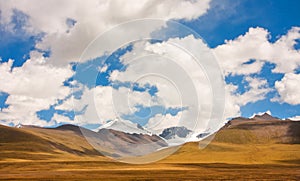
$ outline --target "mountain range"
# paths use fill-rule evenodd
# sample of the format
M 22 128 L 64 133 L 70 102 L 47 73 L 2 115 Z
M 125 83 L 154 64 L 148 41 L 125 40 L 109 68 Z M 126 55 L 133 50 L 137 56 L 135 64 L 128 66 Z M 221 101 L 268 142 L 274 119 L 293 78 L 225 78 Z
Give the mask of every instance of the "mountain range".
M 119 128 L 124 128 L 129 125 L 114 121 L 109 125 L 100 129 L 96 132 L 80 127 L 68 124 L 53 128 L 43 128 L 34 126 L 18 125 L 18 127 L 9 127 L 0 125 L 0 141 L 1 159 L 37 159 L 55 157 L 58 155 L 92 155 L 96 156 L 104 155 L 116 158 L 136 156 L 142 156 L 168 149 L 169 146 L 166 140 L 175 137 L 185 138 L 190 131 L 183 127 L 174 127 L 166 129 L 159 135 L 150 134 L 135 124 L 130 125 L 132 129 L 129 131 L 139 131 L 138 133 L 134 132 L 129 133 L 121 131 Z M 300 144 L 300 121 L 283 120 L 273 117 L 267 114 L 262 115 L 257 115 L 252 118 L 234 118 L 224 125 L 214 136 L 213 142 L 236 144 L 260 144 L 264 143 L 293 144 Z M 205 137 L 210 133 L 201 133 L 198 137 Z M 187 142 L 184 146 L 190 144 Z M 38 155 L 31 153 L 39 153 Z
M 164 129 L 160 132 L 156 133 L 157 136 L 164 140 L 167 144 L 172 145 L 178 145 L 182 144 L 188 140 L 193 132 L 194 131 L 190 130 L 183 126 L 176 126 L 172 127 L 169 127 Z M 132 134 L 154 135 L 155 133 L 152 132 L 147 130 L 147 128 L 145 128 L 137 123 L 132 123 L 131 121 L 125 120 L 121 120 L 117 119 L 112 121 L 111 121 L 101 126 L 98 130 L 104 129 L 108 129 L 122 132 Z
M 107 128 L 103 128 L 96 132 L 72 125 L 63 125 L 56 128 L 42 128 L 34 126 L 19 125 L 18 127 L 9 127 L 0 125 L 0 179 L 11 180 L 67 180 L 71 179 L 80 180 L 88 179 L 95 180 L 118 180 L 142 178 L 146 179 L 177 178 L 208 180 L 231 179 L 246 180 L 262 180 L 266 179 L 277 180 L 299 180 L 300 154 L 300 121 L 282 120 L 266 114 L 255 116 L 251 118 L 235 118 L 231 120 L 215 133 L 211 134 L 206 132 L 198 135 L 206 138 L 196 142 L 188 142 L 179 147 L 168 145 L 162 137 L 155 135 L 138 133 L 127 133 Z M 164 157 L 166 158 L 156 162 L 142 165 L 120 163 L 114 160 L 130 163 L 144 163 L 150 160 L 158 160 Z M 102 141 L 92 141 L 97 140 L 102 137 Z M 167 133 L 174 133 L 170 129 Z M 180 130 L 185 128 L 174 128 Z

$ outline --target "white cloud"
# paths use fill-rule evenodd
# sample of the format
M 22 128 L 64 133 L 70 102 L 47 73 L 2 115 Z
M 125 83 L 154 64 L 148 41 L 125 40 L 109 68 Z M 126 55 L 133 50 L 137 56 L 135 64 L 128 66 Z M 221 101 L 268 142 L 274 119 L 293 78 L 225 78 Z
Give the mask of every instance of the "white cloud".
M 106 72 L 108 68 L 108 67 L 109 66 L 105 65 L 102 67 L 98 67 L 98 71 L 101 73 Z
M 58 99 L 66 97 L 70 92 L 69 88 L 63 86 L 62 83 L 66 78 L 71 76 L 72 72 L 68 67 L 64 66 L 69 62 L 78 61 L 79 57 L 88 44 L 99 34 L 120 23 L 135 19 L 148 18 L 161 18 L 166 20 L 173 19 L 183 19 L 190 20 L 198 17 L 206 12 L 209 7 L 209 0 L 199 1 L 170 1 L 150 1 L 146 0 L 137 2 L 135 1 L 125 3 L 118 0 L 112 1 L 108 0 L 100 1 L 93 0 L 87 2 L 70 0 L 58 1 L 54 1 L 50 0 L 46 1 L 33 0 L 29 1 L 0 1 L 1 21 L 0 23 L 6 25 L 6 27 L 10 27 L 14 9 L 18 10 L 29 16 L 29 23 L 24 27 L 29 34 L 45 33 L 44 38 L 36 44 L 36 47 L 44 50 L 52 49 L 50 58 L 45 58 L 35 51 L 31 51 L 31 60 L 29 60 L 20 68 L 15 68 L 10 72 L 12 62 L 4 63 L 0 65 L 0 90 L 10 94 L 6 104 L 10 104 L 9 108 L 5 109 L 0 113 L 2 117 L 11 121 L 20 121 L 25 122 L 31 119 L 31 125 L 41 121 L 36 117 L 35 112 L 42 109 L 46 109 Z M 70 18 L 76 21 L 75 27 L 70 28 L 66 21 Z M 108 106 L 108 111 L 103 111 L 103 117 L 108 119 L 112 113 Z M 150 34 L 153 29 L 147 31 L 147 26 L 141 31 Z M 103 94 L 107 94 L 111 88 L 107 88 Z
M 134 106 L 141 105 L 144 107 L 151 107 L 157 105 L 159 105 L 156 99 L 149 94 L 148 92 L 144 92 L 134 91 L 129 88 L 122 87 L 117 90 L 113 89 L 112 98 L 112 102 L 116 113 L 121 116 L 122 115 L 134 114 L 138 109 Z
M 280 98 L 272 99 L 286 102 L 292 104 L 299 104 L 299 97 L 297 100 L 298 93 L 295 85 L 299 84 L 299 81 L 296 75 L 291 74 L 300 64 L 300 51 L 295 49 L 296 40 L 300 38 L 300 27 L 294 27 L 288 31 L 286 35 L 281 36 L 278 40 L 273 43 L 269 41 L 270 33 L 265 29 L 257 27 L 258 28 L 249 28 L 249 31 L 233 40 L 228 40 L 223 44 L 218 46 L 213 50 L 218 58 L 221 66 L 225 75 L 233 74 L 246 75 L 247 78 L 243 81 L 249 81 L 251 89 L 243 94 L 235 94 L 237 87 L 231 85 L 227 85 L 227 102 L 226 109 L 232 111 L 225 111 L 225 114 L 232 117 L 239 114 L 239 107 L 251 102 L 255 102 L 264 99 L 266 94 L 273 89 L 271 89 L 264 86 L 267 84 L 266 80 L 261 81 L 261 80 L 250 78 L 248 74 L 258 73 L 261 71 L 263 64 L 267 61 L 275 64 L 277 66 L 272 71 L 286 74 L 284 79 L 276 82 L 275 87 L 280 94 Z M 245 64 L 250 60 L 257 60 L 251 64 Z
M 249 84 L 249 90 L 244 93 L 239 95 L 237 98 L 236 102 L 240 105 L 245 105 L 248 103 L 252 102 L 252 103 L 257 101 L 260 100 L 264 99 L 266 94 L 271 90 L 268 86 L 267 82 L 265 79 L 259 78 L 246 77 L 245 79 Z
M 161 134 L 164 129 L 172 127 L 179 126 L 181 118 L 183 112 L 178 112 L 177 114 L 173 116 L 171 114 L 161 115 L 163 114 L 158 114 L 153 117 L 149 119 L 148 123 L 145 126 L 145 128 L 155 134 Z
M 8 61 L 10 62 L 0 64 L 0 70 L 1 74 L 0 81 L 1 86 L 0 90 L 8 93 L 14 95 L 21 95 L 38 98 L 48 98 L 57 99 L 62 98 L 69 93 L 69 88 L 63 86 L 63 82 L 66 78 L 70 77 L 73 73 L 69 67 L 59 68 L 48 65 L 41 64 L 37 62 L 32 60 L 27 60 L 22 67 L 15 67 L 11 72 L 12 60 Z
M 276 88 L 278 92 L 280 97 L 278 97 L 272 100 L 276 101 L 285 102 L 294 105 L 300 104 L 300 94 L 299 87 L 298 87 L 300 84 L 300 74 L 288 73 L 279 81 L 276 81 L 275 84 L 275 88 Z
M 16 67 L 11 70 L 13 61 L 11 60 L 5 63 L 0 64 L 0 91 L 8 93 L 9 96 L 5 103 L 9 105 L 9 107 L 3 109 L 0 113 L 1 119 L 17 124 L 19 123 L 36 125 L 38 124 L 45 125 L 49 124 L 44 121 L 39 120 L 36 115 L 36 112 L 43 109 L 48 109 L 50 105 L 54 104 L 58 101 L 56 100 L 65 98 L 71 91 L 68 87 L 64 87 L 63 82 L 66 78 L 70 77 L 73 73 L 69 67 L 61 67 L 59 68 L 44 64 L 42 58 L 35 55 L 34 59 L 32 58 L 24 63 L 23 67 Z
M 233 40 L 229 40 L 225 41 L 225 44 L 220 45 L 215 48 L 214 51 L 219 59 L 223 70 L 226 75 L 231 74 L 242 74 L 247 75 L 252 73 L 256 73 L 260 72 L 264 62 L 268 61 L 276 64 L 276 68 L 272 71 L 277 72 L 285 73 L 292 72 L 300 65 L 299 58 L 300 60 L 300 51 L 293 48 L 296 42 L 295 40 L 300 38 L 300 27 L 295 27 L 290 30 L 287 34 L 280 37 L 277 41 L 273 43 L 269 42 L 270 33 L 265 29 L 257 27 L 258 28 L 249 28 L 249 31 L 245 35 L 241 35 Z M 249 64 L 244 64 L 251 59 L 257 60 L 255 63 Z
M 118 80 L 122 82 L 130 81 L 139 83 L 142 86 L 146 84 L 154 85 L 159 89 L 154 97 L 151 97 L 148 92 L 143 92 L 131 91 L 130 89 L 122 87 L 117 90 L 112 89 L 104 95 L 99 96 L 99 100 L 96 100 L 95 104 L 100 103 L 95 107 L 88 101 L 81 106 L 81 110 L 85 104 L 91 105 L 83 116 L 96 115 L 97 111 L 102 124 L 108 120 L 112 120 L 116 118 L 116 112 L 126 114 L 135 112 L 134 106 L 138 104 L 148 107 L 159 105 L 166 107 L 188 107 L 188 110 L 184 111 L 182 122 L 179 124 L 194 130 L 204 130 L 208 123 L 211 114 L 212 104 L 212 95 L 211 86 L 204 70 L 192 56 L 184 50 L 180 45 L 193 47 L 202 46 L 202 49 L 194 48 L 199 57 L 206 58 L 209 63 L 214 57 L 210 53 L 208 47 L 203 43 L 201 39 L 196 39 L 192 36 L 187 37 L 171 39 L 167 42 L 152 44 L 141 42 L 135 44 L 133 50 L 121 57 L 122 63 L 128 66 L 125 72 L 114 71 L 109 78 L 114 81 Z M 94 91 L 97 89 L 108 89 L 105 87 L 98 87 L 93 90 L 84 90 L 87 91 Z M 85 120 L 96 120 L 97 117 L 93 117 Z M 84 102 L 85 98 L 82 98 L 81 103 Z M 90 96 L 85 96 L 85 92 L 83 97 L 92 97 Z M 171 115 L 166 117 L 171 119 Z M 158 114 L 156 118 L 160 116 Z
M 268 87 L 267 81 L 264 79 L 258 78 L 254 78 L 246 75 L 245 79 L 249 84 L 247 91 L 243 93 L 238 93 L 236 92 L 238 88 L 237 86 L 231 84 L 227 84 L 226 87 L 226 97 L 225 114 L 225 118 L 230 118 L 235 117 L 240 115 L 240 107 L 245 105 L 249 103 L 253 103 L 257 101 L 265 99 L 266 94 L 272 90 L 272 89 Z
M 226 97 L 225 105 L 224 116 L 225 120 L 224 121 L 229 118 L 236 117 L 240 115 L 240 106 L 237 102 L 237 95 L 235 93 L 238 87 L 234 85 L 231 84 L 227 84 L 225 87 L 225 99 Z
M 127 53 L 121 57 L 121 61 L 127 66 L 127 70 L 123 72 L 115 71 L 110 75 L 112 80 L 137 82 L 143 85 L 147 83 L 151 85 L 155 85 L 158 89 L 157 96 L 158 103 L 166 107 L 189 107 L 182 116 L 182 120 L 181 125 L 193 130 L 204 130 L 208 125 L 213 107 L 213 94 L 219 93 L 211 91 L 218 82 L 222 85 L 221 73 L 214 59 L 215 59 L 209 48 L 205 45 L 201 39 L 196 39 L 192 34 L 183 38 L 172 38 L 167 41 L 160 43 L 151 44 L 147 42 L 139 42 L 134 45 L 132 51 Z M 219 123 L 222 119 L 222 110 L 219 110 L 220 116 L 216 119 Z M 222 100 L 222 88 L 216 89 L 221 91 L 219 95 Z M 218 102 L 215 106 L 222 106 L 222 102 Z M 157 115 L 155 120 L 159 119 L 162 115 Z M 210 127 L 218 126 L 213 123 Z
M 11 123 L 15 125 L 19 124 L 19 123 L 27 125 L 31 125 L 46 126 L 52 125 L 52 123 L 47 123 L 46 121 L 42 120 L 39 119 L 36 114 L 36 111 L 49 108 L 50 104 L 53 103 L 51 99 L 39 98 L 33 98 L 29 96 L 14 95 L 10 95 L 6 100 L 6 104 L 10 104 L 8 108 L 4 108 L 0 113 L 1 120 L 3 120 L 5 125 L 6 123 L 7 125 Z
M 71 124 L 75 122 L 69 118 L 69 117 L 55 113 L 51 119 L 50 123 L 51 122 L 56 123 L 53 125 L 60 123 L 65 123 L 63 124 L 69 123 Z
M 112 103 L 112 87 L 104 87 L 98 86 L 98 87 L 91 89 L 86 88 L 86 87 L 82 90 L 83 92 L 81 99 L 76 99 L 72 97 L 63 102 L 64 103 L 56 107 L 57 109 L 64 110 L 73 110 L 77 112 L 80 112 L 84 110 L 84 113 L 80 115 L 77 115 L 75 121 L 74 119 L 74 123 L 81 125 L 87 124 L 89 123 L 94 124 L 92 123 L 102 124 L 111 119 L 115 119 L 116 117 Z
M 205 130 L 209 123 L 208 121 L 213 119 L 210 116 L 214 102 L 212 102 L 212 98 L 211 83 L 205 74 L 208 71 L 200 68 L 195 60 L 188 54 L 182 50 L 182 47 L 188 47 L 187 50 L 198 50 L 198 54 L 203 58 L 199 61 L 205 65 L 205 61 L 214 61 L 214 57 L 209 55 L 209 49 L 200 39 L 196 39 L 192 36 L 186 36 L 188 37 L 169 39 L 168 41 L 160 43 L 150 44 L 137 43 L 134 47 L 132 51 L 124 55 L 121 59 L 124 64 L 128 66 L 127 71 L 123 72 L 116 71 L 112 73 L 113 80 L 128 81 L 132 81 L 138 78 L 138 77 L 149 76 L 148 73 L 160 74 L 164 76 L 149 79 L 143 78 L 145 82 L 158 87 L 158 91 L 157 96 L 166 102 L 168 106 L 180 106 L 179 103 L 184 107 L 192 107 L 195 112 L 199 111 L 198 121 L 199 123 L 195 129 L 198 130 Z M 244 93 L 237 93 L 238 87 L 231 84 L 225 85 L 225 90 L 226 98 L 224 115 L 225 119 L 241 115 L 240 114 L 240 107 L 260 100 L 265 99 L 266 94 L 272 90 L 268 85 L 267 80 L 260 78 L 254 78 L 250 76 L 245 76 L 244 81 L 249 84 Z M 192 124 L 197 116 L 194 113 L 189 115 L 185 113 L 182 120 L 189 120 L 190 124 L 185 124 L 188 128 L 193 129 Z M 159 92 L 165 88 L 161 85 L 168 85 L 167 83 L 159 79 L 166 77 L 177 85 L 177 90 L 170 85 L 166 92 Z M 185 75 L 189 75 L 182 82 L 178 77 L 184 77 Z M 157 115 L 155 120 L 162 119 L 163 116 Z M 248 70 L 250 67 L 243 67 L 247 65 L 241 65 L 244 70 Z M 177 102 L 167 101 L 170 100 L 176 100 L 177 96 L 179 98 Z M 222 124 L 221 119 L 217 122 L 212 124 Z M 176 66 L 181 67 L 184 71 L 181 72 Z M 191 90 L 196 90 L 197 94 L 195 96 Z M 212 81 L 217 80 L 215 77 L 210 77 Z M 197 105 L 197 100 L 199 104 L 199 109 L 194 107 Z M 166 60 L 160 57 L 167 57 L 169 59 Z M 159 57 L 151 56 L 153 53 Z M 249 59 L 244 59 L 246 63 Z M 263 62 L 259 62 L 261 67 Z M 187 84 L 190 80 L 192 84 Z M 169 74 L 167 73 L 170 71 L 174 71 Z M 198 96 L 198 100 L 194 98 Z M 193 98 L 193 100 L 189 100 L 189 98 Z M 155 66 L 156 62 L 158 66 Z M 251 67 L 254 65 L 248 65 Z
M 98 24 L 116 24 L 132 19 L 149 18 L 176 19 L 181 19 L 192 20 L 204 14 L 209 7 L 210 0 L 194 1 L 168 0 L 164 1 L 154 0 L 156 1 L 142 0 L 138 2 L 132 0 L 125 3 L 121 0 L 105 0 L 99 1 L 93 0 L 85 2 L 80 1 L 68 0 L 58 1 L 60 0 L 47 0 L 42 2 L 37 0 L 23 1 L 12 0 L 10 1 L 1 3 L 1 10 L 3 14 L 4 21 L 8 22 L 12 15 L 12 10 L 16 9 L 20 10 L 31 17 L 31 23 L 36 29 L 40 29 L 44 32 L 55 33 L 60 32 L 64 32 L 68 26 L 65 22 L 67 18 L 75 18 L 76 21 L 81 21 L 85 20 L 89 22 L 98 22 Z M 100 25 L 93 25 L 98 26 Z
M 136 44 L 131 52 L 124 55 L 121 59 L 124 64 L 128 66 L 126 72 L 112 72 L 113 78 L 122 81 L 137 81 L 143 85 L 147 83 L 154 85 L 158 88 L 157 96 L 164 100 L 164 104 L 168 107 L 186 106 L 187 102 L 189 105 L 193 102 L 196 106 L 195 100 L 199 102 L 205 98 L 211 99 L 210 83 L 207 77 L 205 70 L 198 63 L 190 53 L 186 51 L 185 46 L 196 47 L 198 48 L 193 48 L 199 50 L 203 59 L 208 59 L 207 61 L 213 59 L 208 49 L 201 39 L 197 39 L 190 35 L 186 37 L 170 39 L 166 42 L 152 44 L 148 43 L 141 44 Z M 194 98 L 198 96 L 198 100 Z M 199 95 L 196 94 L 198 90 Z
M 44 32 L 46 34 L 42 41 L 36 45 L 38 48 L 45 49 L 51 48 L 52 52 L 50 59 L 50 63 L 57 65 L 65 65 L 65 63 L 72 61 L 78 61 L 81 54 L 90 42 L 98 35 L 108 30 L 112 27 L 121 23 L 135 19 L 152 18 L 159 18 L 167 20 L 174 19 L 184 19 L 189 20 L 194 19 L 204 14 L 209 7 L 210 0 L 187 1 L 175 0 L 168 0 L 164 1 L 154 0 L 142 0 L 138 1 L 132 0 L 125 3 L 121 0 L 104 0 L 100 1 L 96 0 L 83 1 L 77 0 L 67 0 L 59 1 L 51 0 L 41 1 L 37 0 L 23 1 L 15 1 L 1 1 L 0 3 L 2 23 L 9 23 L 12 16 L 12 10 L 17 9 L 23 12 L 29 16 L 29 22 L 32 26 L 26 28 L 32 32 Z M 148 34 L 152 31 L 151 27 L 142 27 L 137 27 L 139 33 Z M 74 26 L 70 31 L 66 22 L 67 18 L 71 18 L 78 22 Z M 126 35 L 119 31 L 120 36 L 130 36 L 130 31 L 126 31 Z M 114 36 L 109 41 L 115 39 L 120 40 Z
M 72 97 L 63 102 L 64 103 L 56 107 L 56 109 L 65 110 L 74 110 L 77 112 L 83 111 L 86 106 L 86 109 L 83 114 L 76 116 L 74 123 L 81 125 L 88 124 L 104 124 L 110 120 L 121 119 L 120 116 L 129 114 L 133 114 L 136 110 L 135 105 L 151 106 L 157 104 L 152 99 L 148 92 L 141 92 L 133 91 L 125 87 L 121 87 L 117 90 L 109 86 L 98 86 L 91 89 L 83 88 L 83 95 L 79 100 Z

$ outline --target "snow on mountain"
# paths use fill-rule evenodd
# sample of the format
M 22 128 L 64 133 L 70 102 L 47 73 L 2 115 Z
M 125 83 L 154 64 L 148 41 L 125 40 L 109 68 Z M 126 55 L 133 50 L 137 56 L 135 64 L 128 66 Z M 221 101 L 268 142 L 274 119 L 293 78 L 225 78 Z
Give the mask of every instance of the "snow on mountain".
M 199 133 L 201 132 L 194 132 L 183 126 L 179 126 L 171 127 L 164 129 L 158 132 L 152 132 L 145 129 L 145 128 L 138 124 L 127 120 L 121 120 L 117 119 L 112 121 L 111 121 L 101 126 L 98 130 L 105 129 L 110 129 L 123 132 L 125 133 L 134 134 L 134 133 L 139 134 L 157 135 L 167 142 L 169 146 L 174 146 L 183 144 L 187 142 L 194 141 L 199 141 L 203 139 L 209 135 L 209 133 L 207 132 Z
M 133 122 L 126 120 L 122 120 L 116 119 L 114 120 L 109 122 L 101 126 L 99 129 L 100 130 L 104 128 L 106 129 L 110 129 L 118 131 L 121 131 L 127 133 L 134 134 L 132 133 L 143 134 L 147 134 L 151 135 L 151 133 L 143 128 L 142 126 L 136 123 L 131 123 Z
M 202 139 L 200 138 L 204 138 L 211 134 L 212 133 L 206 132 L 204 132 L 199 134 L 198 133 L 197 138 Z
M 165 139 L 170 140 L 168 139 L 173 139 L 177 137 L 181 138 L 185 138 L 189 135 L 190 131 L 191 133 L 192 131 L 182 126 L 180 127 L 171 127 L 163 130 L 163 131 L 159 136 L 163 137 Z
M 270 110 L 269 110 L 265 112 L 261 112 L 255 113 L 251 116 L 250 115 L 249 119 L 252 119 L 259 116 L 267 115 L 271 116 L 272 114 Z
M 23 125 L 19 123 L 20 124 L 18 124 L 14 127 L 18 128 L 22 128 L 23 126 Z
M 184 143 L 188 141 L 189 140 L 192 133 L 192 131 L 183 126 L 179 126 L 181 127 L 172 127 L 164 129 L 160 135 L 159 136 L 165 139 L 169 145 L 179 145 Z
M 280 120 L 280 118 L 272 116 L 271 112 L 269 111 L 265 111 L 267 112 L 262 112 L 254 114 L 250 117 L 248 118 L 240 117 L 234 118 L 231 120 L 236 120 L 240 119 L 247 120 Z

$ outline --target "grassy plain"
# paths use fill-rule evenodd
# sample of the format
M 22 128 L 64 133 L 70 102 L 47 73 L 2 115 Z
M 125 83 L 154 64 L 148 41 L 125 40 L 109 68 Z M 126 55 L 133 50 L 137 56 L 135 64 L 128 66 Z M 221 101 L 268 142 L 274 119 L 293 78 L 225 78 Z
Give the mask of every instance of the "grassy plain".
M 270 128 L 264 127 L 264 134 L 261 134 L 260 130 L 252 127 L 241 127 L 235 126 L 220 130 L 206 147 L 203 147 L 204 142 L 187 143 L 170 156 L 157 162 L 148 164 L 132 164 L 122 163 L 103 156 L 93 149 L 76 130 L 64 130 L 33 128 L 25 128 L 19 129 L 0 126 L 0 180 L 300 180 L 300 144 L 294 139 L 296 135 L 285 135 L 286 128 L 281 125 Z M 147 156 L 155 157 L 170 150 L 165 149 Z M 297 127 L 295 134 L 298 134 L 299 129 Z M 294 129 L 296 125 L 292 125 Z

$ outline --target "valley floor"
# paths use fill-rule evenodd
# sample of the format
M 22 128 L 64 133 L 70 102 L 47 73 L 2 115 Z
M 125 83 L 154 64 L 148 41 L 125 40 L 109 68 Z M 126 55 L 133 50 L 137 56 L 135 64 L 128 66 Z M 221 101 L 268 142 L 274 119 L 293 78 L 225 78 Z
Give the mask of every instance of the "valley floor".
M 160 161 L 148 164 L 130 164 L 118 162 L 103 156 L 93 149 L 79 133 L 76 129 L 61 130 L 59 129 L 25 128 L 21 129 L 0 126 L 0 180 L 285 180 L 300 180 L 300 122 L 286 122 L 275 121 L 271 122 L 260 122 L 239 124 L 233 123 L 222 129 L 216 134 L 208 145 L 203 147 L 209 139 L 198 142 L 193 142 L 187 143 L 180 147 L 176 152 Z M 150 154 L 144 157 L 134 158 L 127 158 L 131 161 L 146 160 L 149 158 L 159 158 L 172 150 L 172 148 L 168 148 Z
M 195 163 L 191 164 L 183 163 L 157 163 L 146 165 L 132 165 L 110 161 L 70 161 L 41 161 L 7 162 L 0 162 L 0 180 L 84 180 L 162 180 L 160 179 L 169 180 L 224 180 L 275 180 L 300 180 L 300 167 L 296 165 L 251 165 L 229 164 L 213 164 Z

